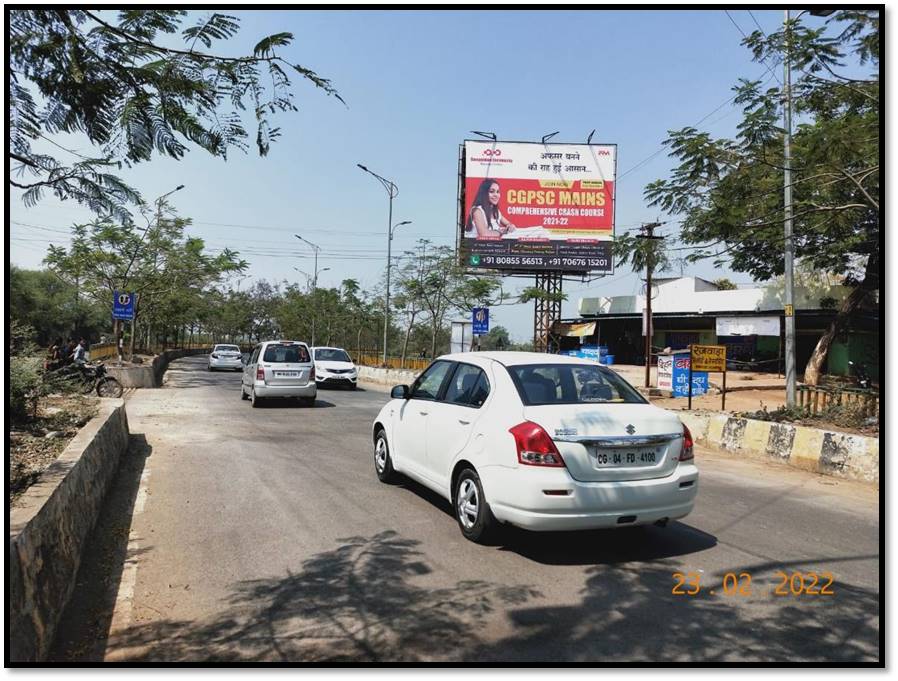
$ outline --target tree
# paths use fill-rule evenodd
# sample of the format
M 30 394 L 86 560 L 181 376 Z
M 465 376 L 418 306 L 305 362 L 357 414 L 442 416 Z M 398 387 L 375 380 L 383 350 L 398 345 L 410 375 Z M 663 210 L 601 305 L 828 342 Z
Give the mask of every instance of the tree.
M 123 166 L 148 161 L 156 153 L 179 159 L 194 145 L 224 159 L 232 148 L 247 150 L 249 133 L 242 118 L 247 109 L 255 121 L 255 144 L 260 155 L 266 155 L 279 134 L 270 117 L 278 112 L 295 110 L 289 74 L 297 75 L 332 96 L 343 101 L 327 79 L 300 65 L 290 63 L 277 52 L 290 45 L 294 35 L 282 31 L 259 40 L 250 56 L 228 56 L 210 52 L 214 42 L 226 42 L 238 33 L 239 19 L 215 12 L 182 29 L 186 10 L 120 10 L 115 16 L 111 10 L 17 9 L 8 14 L 9 132 L 10 185 L 24 190 L 25 205 L 35 205 L 47 190 L 61 199 L 74 199 L 100 214 L 110 214 L 125 222 L 131 217 L 126 204 L 141 204 L 140 194 L 112 174 Z M 66 149 L 52 139 L 56 134 L 82 132 L 99 151 L 94 157 Z M 54 153 L 34 150 L 32 144 L 43 139 L 54 145 Z M 185 47 L 174 47 L 171 37 L 179 33 Z M 58 150 L 67 152 L 66 160 L 60 160 Z
M 737 285 L 727 278 L 721 277 L 722 278 L 714 279 L 712 283 L 716 286 L 718 290 L 737 290 Z
M 816 384 L 832 340 L 870 293 L 879 288 L 880 192 L 879 30 L 880 14 L 878 10 L 847 10 L 834 13 L 826 24 L 838 31 L 836 37 L 827 37 L 825 28 L 813 30 L 792 19 L 786 30 L 767 35 L 757 30 L 744 41 L 756 61 L 772 64 L 788 49 L 795 71 L 792 99 L 798 125 L 792 144 L 794 252 L 816 270 L 844 277 L 844 283 L 852 288 L 829 328 L 821 337 L 804 373 L 806 382 Z M 665 143 L 679 163 L 668 179 L 655 181 L 646 187 L 648 203 L 683 217 L 681 239 L 695 248 L 692 259 L 709 257 L 763 281 L 784 273 L 783 188 L 784 131 L 777 121 L 783 90 L 758 81 L 741 80 L 735 88 L 735 102 L 743 107 L 743 117 L 735 139 L 717 139 L 692 127 L 670 132 Z M 838 73 L 848 55 L 871 72 L 869 78 L 857 79 Z
M 92 340 L 98 338 L 100 333 L 107 328 L 108 310 L 80 294 L 77 288 L 69 285 L 49 270 L 24 270 L 12 265 L 9 274 L 9 319 L 17 321 L 33 330 L 34 336 L 31 340 L 42 346 L 48 346 L 56 337 L 84 337 Z
M 101 305 L 111 313 L 113 292 L 118 290 L 136 293 L 138 297 L 135 307 L 135 324 L 140 314 L 160 315 L 173 325 L 177 320 L 172 311 L 174 307 L 181 314 L 188 302 L 207 286 L 217 283 L 224 274 L 244 269 L 246 265 L 235 252 L 226 249 L 216 256 L 206 254 L 203 240 L 184 236 L 184 229 L 190 221 L 180 218 L 158 220 L 140 231 L 130 222 L 120 224 L 107 217 L 73 227 L 73 239 L 69 249 L 51 245 L 45 261 L 51 270 L 70 287 Z M 168 306 L 167 316 L 161 312 L 163 304 Z M 121 338 L 121 331 L 116 331 L 116 337 Z
M 453 249 L 447 246 L 425 249 L 429 242 L 421 241 L 421 253 L 406 253 L 410 260 L 400 271 L 397 301 L 406 311 L 407 321 L 406 339 L 403 349 L 403 359 L 411 335 L 414 319 L 419 313 L 424 315 L 430 330 L 430 355 L 435 356 L 438 338 L 445 325 L 448 314 L 453 311 L 468 313 L 474 307 L 500 304 L 506 297 L 502 290 L 501 280 L 497 278 L 470 276 L 459 264 Z
M 485 351 L 490 350 L 510 350 L 512 345 L 508 331 L 502 325 L 497 325 L 492 327 L 486 335 L 480 338 L 480 349 Z

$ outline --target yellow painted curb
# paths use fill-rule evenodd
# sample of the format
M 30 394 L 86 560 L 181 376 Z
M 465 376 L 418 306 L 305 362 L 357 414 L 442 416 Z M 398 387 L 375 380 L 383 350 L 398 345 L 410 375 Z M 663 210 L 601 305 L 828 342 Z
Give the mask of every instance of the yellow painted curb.
M 771 428 L 771 422 L 752 420 L 747 420 L 745 429 L 742 440 L 742 448 L 751 452 L 762 454 L 766 454 L 766 450 Z
M 810 470 L 817 470 L 820 459 L 821 452 L 824 436 L 824 432 L 816 429 L 799 426 L 796 426 L 790 459 L 791 464 Z

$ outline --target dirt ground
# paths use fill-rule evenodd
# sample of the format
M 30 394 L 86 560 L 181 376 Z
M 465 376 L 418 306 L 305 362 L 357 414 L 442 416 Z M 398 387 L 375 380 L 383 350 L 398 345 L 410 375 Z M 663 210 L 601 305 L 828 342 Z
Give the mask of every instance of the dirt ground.
M 75 394 L 69 395 L 54 394 L 41 398 L 38 404 L 37 418 L 27 424 L 16 425 L 9 433 L 9 499 L 11 507 L 27 489 L 37 481 L 43 471 L 53 463 L 81 428 L 98 413 L 99 402 L 97 398 Z
M 710 374 L 709 379 L 712 389 L 708 394 L 692 398 L 692 411 L 726 412 L 730 414 L 739 414 L 764 410 L 773 412 L 786 406 L 785 379 L 782 375 L 752 372 L 728 371 L 727 376 L 727 390 L 724 410 L 719 389 L 722 383 L 720 374 Z M 821 417 L 810 417 L 784 422 L 859 435 L 877 437 L 879 432 L 878 418 L 861 423 L 850 423 L 828 420 Z M 633 386 L 642 387 L 645 383 L 645 366 L 625 365 L 612 365 L 611 368 L 628 380 Z M 650 396 L 648 400 L 660 407 L 674 411 L 687 410 L 688 398 L 678 398 Z M 656 370 L 652 367 L 650 385 L 657 385 Z

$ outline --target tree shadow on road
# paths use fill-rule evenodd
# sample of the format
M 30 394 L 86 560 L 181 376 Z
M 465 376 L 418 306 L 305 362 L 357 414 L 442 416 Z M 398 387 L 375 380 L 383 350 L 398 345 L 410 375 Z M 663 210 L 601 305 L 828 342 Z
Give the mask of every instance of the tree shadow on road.
M 484 581 L 461 581 L 450 587 L 428 588 L 414 582 L 432 572 L 415 540 L 405 539 L 390 530 L 373 536 L 342 539 L 336 549 L 318 554 L 303 563 L 301 571 L 274 578 L 238 582 L 225 610 L 213 621 L 197 622 L 165 620 L 132 627 L 111 637 L 109 645 L 129 661 L 219 661 L 370 662 L 418 661 L 453 657 L 452 650 L 463 650 L 464 642 L 477 639 L 477 632 L 492 613 L 523 604 L 542 595 L 531 587 L 494 584 Z
M 523 663 L 559 660 L 577 663 L 707 662 L 721 664 L 748 661 L 787 664 L 806 662 L 863 662 L 875 665 L 879 657 L 879 594 L 848 584 L 835 584 L 835 596 L 775 596 L 770 593 L 779 581 L 770 565 L 747 565 L 737 568 L 701 573 L 701 590 L 695 596 L 673 594 L 674 572 L 684 571 L 683 566 L 661 564 L 613 563 L 589 567 L 581 601 L 573 606 L 523 607 L 509 613 L 516 635 L 498 642 L 479 646 L 468 653 L 471 660 Z M 721 584 L 725 574 L 745 572 L 752 575 L 751 595 L 725 594 Z M 806 563 L 796 568 L 805 572 L 815 568 Z

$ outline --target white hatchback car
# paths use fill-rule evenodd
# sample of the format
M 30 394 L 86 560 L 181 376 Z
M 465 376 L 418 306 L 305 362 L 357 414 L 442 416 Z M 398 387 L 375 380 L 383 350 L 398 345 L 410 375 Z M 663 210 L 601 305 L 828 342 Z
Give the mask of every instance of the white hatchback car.
M 228 344 L 216 344 L 209 355 L 208 366 L 209 371 L 217 369 L 229 369 L 241 371 L 243 370 L 242 354 L 239 346 Z
M 410 386 L 396 386 L 373 424 L 375 471 L 382 482 L 390 482 L 398 472 L 408 475 L 451 501 L 462 533 L 472 541 L 484 541 L 501 522 L 532 530 L 569 530 L 659 524 L 688 515 L 694 506 L 698 483 L 691 433 L 674 414 L 649 404 L 631 385 L 608 368 L 580 359 L 546 354 L 511 352 L 481 352 L 446 355 L 437 359 Z
M 318 386 L 343 386 L 354 390 L 357 386 L 358 370 L 351 358 L 344 349 L 332 347 L 313 347 L 312 351 L 316 372 L 315 376 Z

